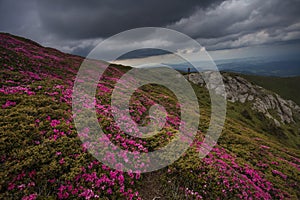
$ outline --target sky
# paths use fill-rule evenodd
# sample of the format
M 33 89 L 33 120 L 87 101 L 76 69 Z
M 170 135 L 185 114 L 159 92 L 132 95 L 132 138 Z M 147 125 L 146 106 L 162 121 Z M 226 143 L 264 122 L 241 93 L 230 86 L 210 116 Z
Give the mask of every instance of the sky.
M 222 59 L 269 55 L 280 55 L 297 54 L 300 49 L 300 0 L 191 0 L 187 1 L 177 0 L 118 0 L 28 0 L 24 1 L 10 0 L 0 0 L 0 31 L 22 36 L 36 41 L 45 46 L 56 48 L 64 52 L 85 56 L 102 41 L 120 32 L 139 27 L 162 27 L 178 31 L 187 35 L 200 43 L 202 47 L 206 49 L 214 59 Z M 156 41 L 166 45 L 173 45 L 163 35 L 156 35 Z M 120 43 L 117 42 L 106 48 L 113 49 L 120 48 Z M 128 43 L 128 38 L 122 42 L 123 46 L 132 45 L 133 37 Z

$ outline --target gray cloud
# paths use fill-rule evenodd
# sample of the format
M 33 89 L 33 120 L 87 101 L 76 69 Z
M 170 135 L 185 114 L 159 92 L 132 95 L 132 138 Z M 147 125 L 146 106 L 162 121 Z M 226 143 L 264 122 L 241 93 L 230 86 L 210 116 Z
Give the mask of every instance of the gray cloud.
M 177 22 L 170 25 L 167 27 L 184 32 L 197 39 L 205 46 L 209 49 L 217 49 L 232 48 L 271 43 L 282 41 L 286 41 L 300 38 L 299 34 L 300 14 L 299 10 L 300 6 L 300 0 L 294 0 L 285 1 L 275 0 L 267 0 L 263 1 L 257 0 L 253 0 L 249 1 L 245 0 L 227 0 L 216 6 L 205 9 L 200 9 L 192 15 L 182 19 Z
M 0 0 L 0 31 L 20 35 L 32 39 L 44 45 L 53 47 L 68 52 L 85 55 L 100 41 L 119 32 L 133 28 L 148 26 L 167 27 L 180 31 L 196 39 L 209 50 L 237 48 L 258 45 L 265 45 L 277 43 L 287 43 L 300 40 L 300 13 L 298 9 L 300 5 L 300 0 L 289 0 L 285 1 L 279 0 L 207 0 L 202 1 L 196 0 L 186 1 L 176 0 L 154 1 L 142 0 L 138 1 L 130 0 L 119 1 L 115 0 L 90 0 L 86 1 L 74 0 L 30 0 L 26 1 L 6 0 Z M 162 36 L 158 36 L 160 41 L 167 39 Z
M 13 1 L 5 0 L 0 0 L 0 31 L 18 33 L 24 35 L 29 34 L 39 29 L 41 24 L 40 23 L 38 15 L 36 11 L 36 5 L 34 1 L 17 1 L 11 0 Z
M 206 7 L 218 1 L 218 0 L 211 1 L 207 0 L 202 1 L 196 0 L 185 1 L 177 0 L 150 0 L 141 0 L 137 1 L 131 0 L 100 0 L 91 0 L 87 1 L 73 0 L 67 1 L 37 1 L 41 20 L 45 29 L 58 35 L 58 36 L 78 39 L 85 38 L 107 37 L 128 29 L 146 26 L 166 26 L 167 24 L 174 23 L 184 17 L 189 16 L 199 8 Z

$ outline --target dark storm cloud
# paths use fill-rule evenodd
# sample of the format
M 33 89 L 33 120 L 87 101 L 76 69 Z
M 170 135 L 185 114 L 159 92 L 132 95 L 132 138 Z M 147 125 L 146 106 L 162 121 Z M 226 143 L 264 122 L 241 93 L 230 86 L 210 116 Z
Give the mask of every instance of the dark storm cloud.
M 299 10 L 300 0 L 227 0 L 192 0 L 188 1 L 176 0 L 90 0 L 83 1 L 79 0 L 29 0 L 25 1 L 9 0 L 0 0 L 0 31 L 7 32 L 32 39 L 44 45 L 53 47 L 68 52 L 85 55 L 102 40 L 119 32 L 133 28 L 149 26 L 166 27 L 180 31 L 196 39 L 209 50 L 237 48 L 258 45 L 266 45 L 278 43 L 290 43 L 290 41 L 300 41 L 300 14 Z M 164 36 L 158 36 L 158 41 L 165 40 Z
M 234 48 L 239 47 L 261 44 L 292 40 L 300 38 L 300 11 L 299 13 L 300 4 L 300 0 L 290 0 L 286 1 L 278 0 L 253 0 L 249 1 L 245 0 L 227 0 L 216 6 L 206 9 L 200 9 L 192 15 L 182 19 L 168 27 L 183 32 L 199 40 L 203 44 L 212 49 Z
M 40 18 L 45 29 L 58 35 L 59 36 L 77 39 L 86 38 L 107 37 L 128 29 L 146 26 L 165 26 L 169 24 L 174 23 L 184 17 L 189 16 L 194 13 L 197 9 L 206 7 L 219 1 L 203 0 L 205 1 L 193 0 L 188 1 L 176 0 L 137 0 L 101 0 L 82 1 L 78 0 L 70 0 L 68 1 L 37 1 Z
M 24 32 L 30 32 L 31 29 L 35 28 L 39 25 L 37 13 L 35 12 L 36 6 L 35 2 L 30 0 L 28 1 L 3 0 L 2 0 L 0 0 L 0 31 L 7 32 L 19 32 L 24 34 Z

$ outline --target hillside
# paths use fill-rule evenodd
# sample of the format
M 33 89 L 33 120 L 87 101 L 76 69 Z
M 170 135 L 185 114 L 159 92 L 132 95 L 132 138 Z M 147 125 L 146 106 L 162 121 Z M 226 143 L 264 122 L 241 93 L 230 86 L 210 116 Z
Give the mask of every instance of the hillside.
M 251 88 L 264 104 L 269 94 L 276 96 L 274 109 L 266 108 L 271 118 L 253 107 L 254 101 L 241 101 L 238 87 L 245 87 L 248 83 L 229 81 L 227 85 L 233 97 L 237 96 L 236 100 L 228 102 L 226 123 L 221 136 L 213 150 L 203 159 L 199 159 L 199 149 L 210 122 L 210 103 L 208 91 L 199 80 L 190 82 L 198 98 L 200 107 L 200 125 L 195 139 L 183 156 L 172 164 L 154 172 L 142 173 L 141 172 L 152 160 L 135 160 L 141 171 L 126 172 L 113 169 L 95 159 L 88 149 L 99 144 L 88 141 L 82 143 L 78 135 L 88 135 L 90 130 L 78 133 L 75 127 L 72 110 L 72 91 L 75 78 L 83 58 L 63 53 L 54 49 L 43 47 L 31 41 L 8 34 L 0 34 L 0 114 L 0 151 L 1 155 L 0 188 L 0 199 L 149 199 L 300 199 L 299 117 L 293 103 L 287 105 L 286 101 L 272 92 L 251 84 Z M 178 125 L 181 118 L 179 101 L 170 90 L 158 85 L 148 84 L 137 89 L 130 100 L 130 113 L 132 119 L 139 124 L 146 124 L 150 122 L 149 108 L 156 103 L 162 104 L 169 115 L 162 129 L 154 132 L 154 136 L 144 139 L 137 138 L 126 134 L 115 125 L 110 105 L 112 92 L 117 82 L 131 67 L 111 65 L 104 73 L 99 81 L 96 93 L 96 117 L 106 136 L 116 145 L 128 152 L 146 153 L 159 149 L 178 137 Z M 120 159 L 128 163 L 128 154 L 126 153 L 117 158 L 110 154 L 104 155 L 106 159 L 116 163 Z M 226 80 L 240 80 L 238 76 L 231 74 L 224 74 Z M 292 110 L 292 115 L 278 112 L 282 110 L 282 104 Z M 126 127 L 133 132 L 137 131 L 131 127 Z M 278 114 L 284 116 L 283 121 Z M 88 114 L 86 120 L 90 121 Z M 275 119 L 281 124 L 276 124 Z
M 300 95 L 299 90 L 300 92 L 300 84 L 299 86 L 300 80 L 300 76 L 292 77 L 271 77 L 259 76 L 243 75 L 241 74 L 240 76 L 244 77 L 248 80 L 267 89 L 275 92 L 282 96 L 283 98 L 292 100 L 298 104 L 299 106 L 300 104 Z
M 251 126 L 255 130 L 266 130 L 268 135 L 272 135 L 274 139 L 281 143 L 298 148 L 300 147 L 299 133 L 300 127 L 300 107 L 294 102 L 290 100 L 286 100 L 277 94 L 252 83 L 238 74 L 228 73 L 222 73 L 223 79 L 225 86 L 228 101 L 234 103 L 234 108 L 243 116 L 230 116 L 233 118 L 237 118 Z M 193 73 L 189 75 L 189 80 L 194 83 L 202 87 L 207 87 L 202 77 L 204 73 L 212 77 L 216 73 L 207 71 L 209 72 L 197 73 Z M 212 84 L 210 85 L 218 94 L 218 88 Z M 272 133 L 267 129 L 271 129 Z

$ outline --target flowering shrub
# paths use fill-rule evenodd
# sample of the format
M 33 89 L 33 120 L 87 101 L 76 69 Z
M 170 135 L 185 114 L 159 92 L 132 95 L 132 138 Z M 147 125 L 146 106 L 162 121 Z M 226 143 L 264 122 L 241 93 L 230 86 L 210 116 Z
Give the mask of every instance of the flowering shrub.
M 34 42 L 4 34 L 0 34 L 0 100 L 1 106 L 0 131 L 1 135 L 0 148 L 1 169 L 0 199 L 21 199 L 25 200 L 49 198 L 56 199 L 140 199 L 145 196 L 147 182 L 145 176 L 157 176 L 154 171 L 143 176 L 142 172 L 149 164 L 151 160 L 135 160 L 137 171 L 125 172 L 113 169 L 98 161 L 90 154 L 89 150 L 97 147 L 97 143 L 80 141 L 78 135 L 84 138 L 93 130 L 86 128 L 83 132 L 77 133 L 74 124 L 71 109 L 71 100 L 73 83 L 82 59 L 81 57 L 64 54 L 56 50 L 44 48 Z M 152 181 L 153 191 L 157 188 L 166 199 L 281 199 L 289 198 L 294 199 L 300 198 L 299 178 L 300 164 L 299 151 L 274 142 L 271 137 L 262 134 L 233 119 L 226 124 L 224 134 L 215 148 L 202 161 L 198 156 L 198 151 L 209 123 L 209 101 L 207 91 L 195 86 L 195 90 L 199 98 L 202 121 L 195 141 L 184 155 L 173 164 L 159 171 L 158 182 Z M 152 85 L 147 85 L 137 89 L 130 100 L 130 118 L 140 125 L 146 125 L 150 123 L 149 108 L 156 103 L 163 105 L 167 113 L 165 124 L 161 124 L 163 130 L 157 130 L 155 136 L 145 139 L 136 138 L 125 133 L 117 126 L 112 114 L 110 99 L 114 86 L 122 75 L 131 68 L 116 66 L 111 66 L 104 74 L 99 81 L 95 103 L 98 120 L 108 139 L 126 152 L 119 155 L 105 154 L 104 159 L 117 165 L 117 159 L 122 159 L 125 163 L 129 162 L 127 152 L 145 153 L 159 149 L 177 137 L 180 120 L 180 105 L 173 93 L 166 88 Z M 125 129 L 130 133 L 139 133 L 138 128 L 126 125 Z M 120 120 L 128 120 L 128 116 L 120 116 Z M 86 109 L 92 105 L 85 104 Z
M 17 105 L 16 104 L 16 102 L 14 102 L 7 100 L 5 104 L 2 105 L 2 109 L 8 108 L 9 107 Z

